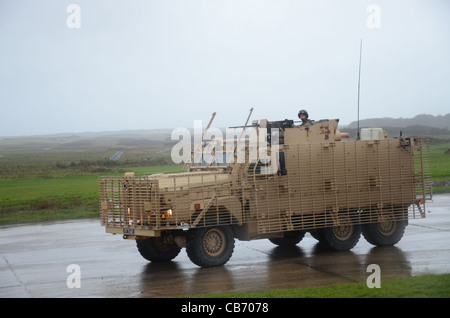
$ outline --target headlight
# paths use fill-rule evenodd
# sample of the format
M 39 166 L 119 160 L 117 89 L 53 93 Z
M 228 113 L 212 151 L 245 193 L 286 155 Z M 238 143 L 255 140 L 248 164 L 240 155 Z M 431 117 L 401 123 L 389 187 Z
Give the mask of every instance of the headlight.
M 173 214 L 173 210 L 171 209 L 166 209 L 168 210 L 163 210 L 161 215 L 162 219 L 169 218 L 171 218 Z

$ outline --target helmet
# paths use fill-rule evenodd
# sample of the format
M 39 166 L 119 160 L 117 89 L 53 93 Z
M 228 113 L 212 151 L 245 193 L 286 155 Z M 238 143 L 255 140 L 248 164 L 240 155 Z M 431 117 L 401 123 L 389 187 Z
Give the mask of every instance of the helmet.
M 307 111 L 302 109 L 302 110 L 299 111 L 298 115 L 299 119 L 301 115 L 305 115 L 307 120 L 309 116 Z

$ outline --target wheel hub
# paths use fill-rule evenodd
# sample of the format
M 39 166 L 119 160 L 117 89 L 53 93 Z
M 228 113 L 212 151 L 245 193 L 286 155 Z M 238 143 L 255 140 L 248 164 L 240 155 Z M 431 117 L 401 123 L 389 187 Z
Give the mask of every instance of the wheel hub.
M 384 219 L 378 223 L 378 229 L 380 233 L 386 236 L 390 236 L 391 235 L 395 232 L 396 226 L 396 222 L 391 219 L 386 219 L 386 218 Z
M 353 226 L 351 225 L 338 225 L 340 226 L 336 226 L 333 228 L 333 232 L 336 238 L 343 241 L 347 240 L 352 236 L 353 232 Z
M 204 249 L 208 255 L 213 256 L 217 256 L 221 254 L 225 248 L 225 244 L 224 235 L 220 230 L 216 229 L 210 229 L 205 235 L 203 241 L 203 245 Z

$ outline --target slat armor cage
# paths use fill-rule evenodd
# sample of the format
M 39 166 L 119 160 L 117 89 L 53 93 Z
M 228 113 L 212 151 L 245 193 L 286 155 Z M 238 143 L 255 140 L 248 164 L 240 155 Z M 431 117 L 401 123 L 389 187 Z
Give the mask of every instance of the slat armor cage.
M 275 236 L 286 231 L 299 230 L 310 230 L 348 224 L 359 224 L 425 217 L 425 201 L 431 199 L 431 178 L 428 141 L 420 138 L 408 138 L 373 140 L 309 142 L 289 143 L 289 136 L 284 135 L 286 143 L 279 146 L 279 156 L 284 172 L 261 173 L 264 166 L 259 162 L 232 163 L 225 166 L 212 167 L 173 174 L 159 174 L 148 176 L 102 177 L 99 181 L 101 220 L 108 233 L 131 234 L 134 238 L 160 236 L 162 231 L 183 230 L 198 227 L 232 224 L 235 237 L 244 240 Z

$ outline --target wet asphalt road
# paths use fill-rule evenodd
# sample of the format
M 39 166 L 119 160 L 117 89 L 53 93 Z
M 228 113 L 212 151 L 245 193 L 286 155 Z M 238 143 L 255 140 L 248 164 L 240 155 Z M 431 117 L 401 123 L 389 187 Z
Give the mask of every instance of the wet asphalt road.
M 393 248 L 375 248 L 363 239 L 349 252 L 324 251 L 308 233 L 296 248 L 286 249 L 275 246 L 266 239 L 247 242 L 237 240 L 233 256 L 225 266 L 202 269 L 191 263 L 183 249 L 178 257 L 168 264 L 150 264 L 140 256 L 133 241 L 124 240 L 118 235 L 105 234 L 98 220 L 87 220 L 5 227 L 0 227 L 0 297 L 166 297 L 226 291 L 255 291 L 271 289 L 317 286 L 354 282 L 365 282 L 368 276 L 367 268 L 368 264 L 378 264 L 381 270 L 381 282 L 385 279 L 430 273 L 450 273 L 450 194 L 435 195 L 433 202 L 427 203 L 427 219 L 410 220 L 402 240 Z M 79 265 L 79 271 L 67 270 L 70 264 Z M 78 283 L 80 288 L 68 288 L 67 281 L 74 286 Z

